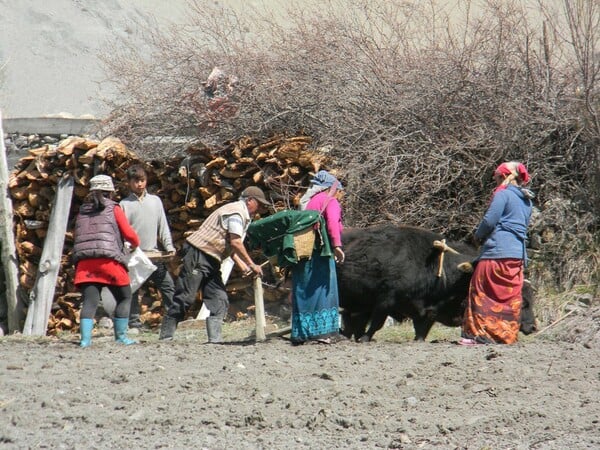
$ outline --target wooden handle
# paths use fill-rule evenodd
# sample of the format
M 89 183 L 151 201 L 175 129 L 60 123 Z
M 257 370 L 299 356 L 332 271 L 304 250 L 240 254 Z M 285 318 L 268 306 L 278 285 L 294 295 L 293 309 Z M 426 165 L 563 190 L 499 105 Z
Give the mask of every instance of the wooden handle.
M 266 323 L 264 307 L 264 303 L 262 281 L 261 277 L 257 276 L 254 280 L 253 287 L 254 291 L 255 309 L 256 334 L 255 338 L 257 342 L 266 340 L 265 329 Z

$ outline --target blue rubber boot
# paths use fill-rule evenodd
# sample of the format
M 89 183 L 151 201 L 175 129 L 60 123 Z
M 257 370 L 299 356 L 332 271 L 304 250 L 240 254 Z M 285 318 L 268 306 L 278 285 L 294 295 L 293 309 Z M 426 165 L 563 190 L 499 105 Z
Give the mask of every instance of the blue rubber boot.
M 80 345 L 81 348 L 86 348 L 90 346 L 91 342 L 92 332 L 94 324 L 94 319 L 84 318 L 80 320 L 80 332 L 81 336 Z
M 114 325 L 114 329 L 115 341 L 127 345 L 135 344 L 138 342 L 127 337 L 127 332 L 129 319 L 128 317 L 122 318 L 116 318 L 116 316 L 113 320 Z

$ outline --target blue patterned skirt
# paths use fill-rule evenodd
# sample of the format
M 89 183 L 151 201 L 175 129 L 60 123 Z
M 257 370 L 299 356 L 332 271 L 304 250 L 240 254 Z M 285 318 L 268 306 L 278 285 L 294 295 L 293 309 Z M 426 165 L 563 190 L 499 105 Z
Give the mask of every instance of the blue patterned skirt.
M 292 268 L 292 321 L 291 340 L 296 343 L 338 335 L 339 331 L 339 314 L 338 310 L 339 304 L 337 280 L 334 258 L 330 257 L 314 256 L 309 260 L 300 262 Z

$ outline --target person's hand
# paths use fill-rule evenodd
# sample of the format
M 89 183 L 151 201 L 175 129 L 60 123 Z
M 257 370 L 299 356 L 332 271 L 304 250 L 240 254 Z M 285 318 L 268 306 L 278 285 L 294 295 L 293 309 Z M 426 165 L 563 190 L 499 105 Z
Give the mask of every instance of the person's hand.
M 345 259 L 345 254 L 341 247 L 335 247 L 334 250 L 334 259 L 336 263 L 340 264 L 344 263 Z
M 261 276 L 262 278 L 263 274 L 262 267 L 259 265 L 252 263 L 249 267 L 252 272 L 253 273 L 257 276 Z

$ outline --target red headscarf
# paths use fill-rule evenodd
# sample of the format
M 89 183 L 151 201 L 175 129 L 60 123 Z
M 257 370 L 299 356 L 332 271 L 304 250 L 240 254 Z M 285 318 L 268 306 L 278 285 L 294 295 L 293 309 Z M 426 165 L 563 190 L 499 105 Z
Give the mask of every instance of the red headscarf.
M 497 167 L 493 175 L 502 175 L 506 176 L 511 175 L 515 176 L 522 184 L 527 184 L 530 180 L 530 176 L 528 172 L 526 167 L 521 163 L 517 162 L 504 162 Z
M 521 163 L 513 161 L 509 162 L 505 162 L 501 164 L 496 168 L 494 172 L 494 176 L 499 175 L 506 177 L 511 176 L 518 181 L 520 185 L 526 185 L 530 180 L 530 176 L 526 167 Z M 494 190 L 493 194 L 506 188 L 509 183 L 505 181 L 505 183 L 498 185 Z

